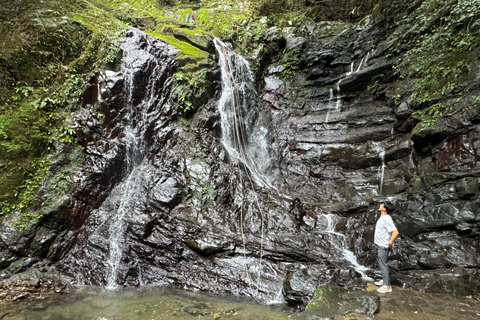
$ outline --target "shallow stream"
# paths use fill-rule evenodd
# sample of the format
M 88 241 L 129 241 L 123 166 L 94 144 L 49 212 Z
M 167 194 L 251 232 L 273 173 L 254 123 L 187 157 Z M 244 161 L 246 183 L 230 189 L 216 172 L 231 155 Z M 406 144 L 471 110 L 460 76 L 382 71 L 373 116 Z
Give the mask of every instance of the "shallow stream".
M 190 292 L 161 287 L 148 287 L 110 291 L 103 289 L 94 289 L 90 288 L 80 288 L 69 294 L 57 294 L 42 300 L 26 301 L 20 301 L 0 304 L 0 319 L 5 320 L 121 320 L 167 320 L 176 319 L 180 320 L 211 319 L 224 320 L 228 319 L 247 320 L 262 320 L 273 319 L 287 316 L 287 311 L 281 306 L 264 306 L 253 301 L 234 297 L 229 298 Z

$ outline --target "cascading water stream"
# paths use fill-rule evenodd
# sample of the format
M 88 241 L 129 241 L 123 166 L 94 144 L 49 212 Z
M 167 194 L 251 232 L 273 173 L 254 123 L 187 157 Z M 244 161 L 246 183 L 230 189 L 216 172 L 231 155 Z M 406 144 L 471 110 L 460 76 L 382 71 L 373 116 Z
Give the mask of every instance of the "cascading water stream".
M 352 251 L 348 249 L 346 242 L 346 236 L 339 232 L 335 231 L 335 227 L 337 224 L 336 220 L 336 216 L 332 214 L 325 214 L 321 216 L 325 219 L 325 224 L 324 228 L 319 232 L 321 233 L 334 235 L 335 236 L 331 241 L 333 242 L 341 249 L 344 259 L 350 263 L 354 268 L 362 277 L 363 280 L 372 281 L 373 279 L 364 273 L 370 269 L 359 264 L 357 259 L 355 255 Z
M 365 280 L 373 280 L 365 274 L 365 271 L 369 270 L 368 268 L 359 264 L 355 255 L 352 251 L 348 249 L 346 242 L 346 236 L 334 230 L 337 222 L 336 222 L 333 215 L 329 214 L 324 214 L 323 216 L 327 222 L 325 228 L 319 232 L 335 235 L 338 240 L 333 240 L 337 246 L 341 249 L 343 256 Z M 329 105 L 324 122 L 326 125 L 328 122 L 333 109 L 331 106 L 334 100 L 336 101 L 334 110 L 340 110 L 342 103 L 340 85 L 343 79 L 351 76 L 359 72 L 368 62 L 370 52 L 367 55 L 362 58 L 356 70 L 354 69 L 355 63 L 352 61 L 350 65 L 350 70 L 341 78 L 336 82 L 335 87 L 337 94 L 335 98 L 333 88 L 330 88 Z M 381 173 L 380 194 L 382 192 L 384 169 L 385 168 L 384 157 L 385 152 L 379 154 L 382 160 Z
M 133 109 L 131 109 L 125 118 L 125 122 L 130 124 L 126 126 L 124 133 L 123 142 L 126 150 L 125 159 L 127 178 L 116 188 L 121 189 L 117 210 L 110 217 L 110 223 L 108 232 L 109 236 L 108 240 L 109 244 L 109 254 L 107 264 L 109 268 L 106 275 L 107 289 L 115 289 L 118 287 L 117 280 L 118 271 L 120 267 L 122 257 L 124 250 L 124 242 L 126 231 L 126 221 L 127 215 L 135 211 L 135 200 L 139 192 L 140 180 L 142 177 L 142 173 L 139 167 L 144 157 L 144 149 L 145 149 L 143 136 L 144 127 L 146 123 L 145 113 L 141 113 L 138 120 L 133 121 Z M 131 91 L 132 86 L 127 86 L 127 97 L 131 96 Z
M 97 228 L 92 237 L 104 234 L 107 226 L 108 253 L 105 257 L 105 277 L 107 289 L 114 289 L 118 287 L 117 279 L 124 268 L 122 260 L 127 246 L 127 221 L 129 217 L 141 212 L 139 201 L 142 195 L 142 181 L 145 175 L 145 168 L 143 161 L 147 152 L 147 134 L 150 116 L 155 116 L 162 98 L 160 93 L 164 90 L 165 84 L 158 79 L 164 79 L 169 68 L 156 52 L 165 50 L 163 54 L 168 55 L 164 47 L 156 45 L 156 40 L 133 28 L 127 32 L 127 36 L 121 46 L 123 53 L 121 72 L 105 71 L 99 84 L 99 102 L 102 103 L 102 95 L 108 96 L 108 91 L 111 87 L 110 79 L 124 78 L 124 83 L 122 93 L 124 104 L 120 111 L 122 132 L 115 139 L 120 152 L 123 156 L 122 173 L 123 179 L 115 186 L 101 206 L 94 213 L 102 222 Z M 138 275 L 139 283 L 142 283 L 141 274 Z M 144 81 L 143 85 L 139 86 L 138 81 Z M 147 68 L 152 71 L 145 73 Z
M 228 46 L 216 38 L 214 42 L 216 49 L 219 54 L 219 60 L 221 69 L 222 81 L 222 93 L 218 105 L 219 112 L 221 117 L 222 137 L 222 142 L 231 158 L 235 159 L 238 163 L 242 163 L 247 169 L 247 176 L 253 189 L 253 180 L 261 186 L 266 187 L 271 185 L 261 172 L 261 167 L 258 162 L 249 151 L 253 149 L 260 150 L 259 154 L 265 155 L 266 152 L 261 149 L 266 146 L 260 144 L 249 148 L 249 137 L 245 120 L 256 94 L 253 84 L 253 76 L 247 61 L 242 57 L 238 55 Z M 244 252 L 244 263 L 246 280 L 250 285 L 251 295 L 255 297 L 255 293 L 252 288 L 252 280 L 249 272 L 252 267 L 248 262 L 246 255 L 246 243 L 244 231 L 243 218 L 240 218 L 240 228 Z M 256 288 L 258 293 L 260 285 L 261 270 L 262 270 L 261 262 L 263 251 L 263 214 L 259 211 L 261 215 L 262 232 L 260 265 L 253 268 L 258 270 Z M 259 129 L 260 135 L 255 141 L 266 141 L 265 137 L 260 134 L 264 131 Z M 265 170 L 265 161 L 268 161 L 269 157 L 264 157 L 263 162 Z
M 214 43 L 218 53 L 220 65 L 222 72 L 222 93 L 218 104 L 219 112 L 221 117 L 222 135 L 222 143 L 232 158 L 246 166 L 249 172 L 248 174 L 251 179 L 260 186 L 271 189 L 274 188 L 265 174 L 271 166 L 271 161 L 268 149 L 268 141 L 267 137 L 268 129 L 260 124 L 256 124 L 250 127 L 247 123 L 247 118 L 251 110 L 257 94 L 253 86 L 254 80 L 252 72 L 246 60 L 241 56 L 236 54 L 229 46 L 218 39 L 214 39 Z

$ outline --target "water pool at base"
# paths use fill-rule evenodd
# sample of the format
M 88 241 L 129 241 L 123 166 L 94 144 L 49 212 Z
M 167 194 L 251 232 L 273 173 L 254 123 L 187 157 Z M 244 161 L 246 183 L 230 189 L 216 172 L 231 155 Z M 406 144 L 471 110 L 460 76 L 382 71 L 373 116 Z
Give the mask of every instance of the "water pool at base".
M 8 302 L 0 304 L 0 319 L 5 320 L 154 320 L 169 320 L 176 319 L 180 320 L 211 319 L 224 320 L 228 319 L 247 320 L 266 320 L 284 317 L 288 314 L 288 310 L 283 305 L 269 306 L 262 305 L 254 301 L 235 297 L 227 297 L 188 292 L 164 287 L 154 287 L 132 288 L 111 291 L 103 289 L 87 287 L 89 288 L 79 288 L 71 293 L 53 295 L 43 300 Z

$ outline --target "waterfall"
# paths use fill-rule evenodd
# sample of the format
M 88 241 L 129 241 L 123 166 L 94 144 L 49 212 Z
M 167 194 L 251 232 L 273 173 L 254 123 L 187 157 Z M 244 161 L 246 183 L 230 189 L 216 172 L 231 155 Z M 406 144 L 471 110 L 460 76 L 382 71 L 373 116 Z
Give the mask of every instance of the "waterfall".
M 142 187 L 146 169 L 143 163 L 148 148 L 147 141 L 147 134 L 150 117 L 154 117 L 159 112 L 158 107 L 161 101 L 161 93 L 165 88 L 165 84 L 158 79 L 164 79 L 169 69 L 155 51 L 168 54 L 165 48 L 157 44 L 156 40 L 135 29 L 130 28 L 124 41 L 120 47 L 123 51 L 122 63 L 120 72 L 106 71 L 99 77 L 99 100 L 102 104 L 102 96 L 108 96 L 108 91 L 117 78 L 125 79 L 121 96 L 124 102 L 123 107 L 120 111 L 121 127 L 122 131 L 115 139 L 119 153 L 123 154 L 123 162 L 121 174 L 123 178 L 113 189 L 110 194 L 98 209 L 93 212 L 102 222 L 91 237 L 91 241 L 105 233 L 108 251 L 105 257 L 105 277 L 107 289 L 114 289 L 118 287 L 117 279 L 124 268 L 122 261 L 128 246 L 127 235 L 127 221 L 132 215 L 141 214 L 142 206 L 141 201 L 144 191 Z M 140 271 L 139 282 L 142 282 Z M 144 46 L 138 46 L 140 42 Z M 145 81 L 139 84 L 139 80 Z
M 124 158 L 126 178 L 119 184 L 99 210 L 100 212 L 105 211 L 103 214 L 109 215 L 108 241 L 109 247 L 109 256 L 106 264 L 108 268 L 106 275 L 107 289 L 114 289 L 118 287 L 117 278 L 122 258 L 125 248 L 126 226 L 126 218 L 135 211 L 135 201 L 138 197 L 140 190 L 142 176 L 141 163 L 145 155 L 145 141 L 144 137 L 147 120 L 146 117 L 147 112 L 138 112 L 133 106 L 134 77 L 129 66 L 122 65 L 122 73 L 128 81 L 126 81 L 123 95 L 126 95 L 127 106 L 122 122 L 125 123 L 123 135 L 119 142 L 125 150 L 125 158 Z M 112 212 L 110 210 L 111 206 L 116 206 L 116 211 Z
M 267 136 L 268 130 L 265 126 L 261 124 L 259 119 L 254 118 L 254 113 L 251 112 L 257 94 L 253 85 L 254 81 L 253 75 L 247 61 L 241 56 L 236 54 L 230 46 L 215 38 L 214 43 L 219 55 L 219 60 L 222 73 L 222 93 L 218 105 L 219 112 L 221 117 L 222 137 L 222 142 L 231 158 L 244 165 L 249 170 L 249 176 L 254 182 L 263 187 L 273 188 L 272 184 L 266 176 L 267 171 L 271 168 L 271 160 L 268 147 L 269 147 Z
M 262 122 L 261 115 L 252 111 L 257 94 L 254 85 L 254 77 L 247 61 L 241 56 L 236 54 L 230 46 L 215 38 L 214 43 L 219 56 L 219 63 L 221 68 L 222 82 L 222 92 L 218 104 L 218 108 L 221 118 L 222 142 L 231 159 L 247 168 L 248 181 L 255 190 L 254 183 L 269 190 L 276 190 L 267 176 L 271 171 L 272 164 L 269 150 L 268 129 Z M 245 279 L 250 286 L 251 296 L 257 296 L 261 286 L 264 233 L 264 216 L 258 203 L 257 194 L 255 194 L 255 204 L 261 217 L 261 232 L 260 255 L 258 263 L 254 265 L 250 263 L 253 259 L 248 259 L 244 253 Z M 244 250 L 245 251 L 244 218 L 240 218 L 240 228 Z M 250 272 L 256 273 L 256 283 L 251 279 Z M 252 284 L 256 287 L 256 291 L 252 288 Z
M 335 230 L 337 224 L 336 217 L 332 214 L 323 214 L 322 216 L 325 220 L 326 223 L 324 227 L 320 232 L 336 236 L 329 241 L 341 250 L 344 259 L 351 264 L 356 271 L 361 275 L 364 280 L 372 281 L 373 280 L 364 273 L 369 270 L 368 268 L 359 264 L 355 255 L 352 251 L 348 249 L 345 235 Z M 354 69 L 355 63 L 353 60 L 350 64 L 350 70 L 336 82 L 335 87 L 337 95 L 334 97 L 334 89 L 330 87 L 329 101 L 328 108 L 324 123 L 328 123 L 332 110 L 332 105 L 334 100 L 336 101 L 334 110 L 340 110 L 342 103 L 340 85 L 343 79 L 351 76 L 358 72 L 368 63 L 369 55 L 369 51 L 366 56 L 362 58 L 356 70 Z M 384 159 L 385 152 L 379 154 L 382 160 L 381 173 L 380 194 L 382 192 L 383 180 L 385 164 Z
M 131 198 L 137 196 L 139 191 L 137 187 L 141 185 L 138 180 L 141 179 L 141 173 L 139 169 L 134 169 L 123 184 L 121 184 L 124 189 L 116 214 L 112 216 L 109 228 L 109 255 L 107 265 L 109 268 L 106 275 L 107 289 L 114 289 L 118 287 L 117 281 L 117 277 L 120 266 L 122 256 L 124 251 L 126 227 L 126 223 L 125 219 L 128 213 L 131 213 L 134 209 L 134 202 Z

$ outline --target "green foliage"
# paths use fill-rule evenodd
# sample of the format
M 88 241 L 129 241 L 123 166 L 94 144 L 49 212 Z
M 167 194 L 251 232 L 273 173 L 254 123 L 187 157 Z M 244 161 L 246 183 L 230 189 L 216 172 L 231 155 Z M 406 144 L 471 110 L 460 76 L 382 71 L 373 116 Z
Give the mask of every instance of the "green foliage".
M 401 95 L 399 94 L 394 94 L 393 97 L 395 104 L 397 104 L 397 106 L 400 102 Z
M 283 63 L 284 69 L 282 72 L 282 77 L 286 78 L 284 79 L 288 79 L 292 78 L 295 73 L 295 71 L 297 68 L 298 67 L 290 62 Z
M 303 1 L 293 0 L 260 0 L 258 6 L 260 15 L 266 15 L 272 18 L 275 16 L 283 18 L 284 15 L 293 12 L 302 12 L 305 16 L 317 21 L 332 21 L 336 20 L 351 21 L 357 21 L 368 15 L 378 0 L 337 0 L 334 2 L 330 2 L 310 0 Z
M 407 70 L 407 75 L 413 77 L 413 85 L 411 89 L 413 96 L 413 105 L 419 105 L 441 97 L 451 92 L 452 89 L 467 80 L 470 70 L 470 53 L 473 47 L 477 45 L 480 38 L 478 34 L 480 27 L 480 0 L 462 0 L 456 1 L 424 0 L 413 13 L 399 23 L 398 33 L 404 32 L 407 27 L 412 31 L 406 37 L 413 45 L 399 64 L 400 70 Z M 401 35 L 395 33 L 395 38 Z
M 68 20 L 64 15 L 61 23 L 57 23 L 47 16 L 50 11 L 46 10 L 36 16 L 44 25 L 40 27 L 24 17 L 18 17 L 30 30 L 23 33 L 30 41 L 19 41 L 19 45 L 15 48 L 0 49 L 2 56 L 5 60 L 11 78 L 20 80 L 1 83 L 10 94 L 2 96 L 0 102 L 0 214 L 15 212 L 21 217 L 16 226 L 23 226 L 30 220 L 42 216 L 36 211 L 40 205 L 34 201 L 37 200 L 37 190 L 43 178 L 48 171 L 48 155 L 53 153 L 59 142 L 74 142 L 72 129 L 64 125 L 65 117 L 69 114 L 71 106 L 77 101 L 88 74 L 69 74 L 67 70 L 73 70 L 88 34 L 85 28 Z M 11 29 L 10 36 L 14 38 L 20 35 Z M 69 2 L 68 3 L 58 9 L 68 8 Z M 52 5 L 54 1 L 39 5 Z M 92 69 L 93 62 L 87 62 Z M 99 56 L 105 55 L 98 50 Z M 28 18 L 28 9 L 25 14 Z
M 15 221 L 14 225 L 19 228 L 26 226 L 27 223 L 33 219 L 37 219 L 41 218 L 42 214 L 38 212 L 28 211 L 29 206 L 36 197 L 36 191 L 41 183 L 42 180 L 48 171 L 48 158 L 35 158 L 29 162 L 30 172 L 21 185 L 14 190 L 13 194 L 17 201 L 13 203 L 8 201 L 2 201 L 0 204 L 0 215 L 15 211 L 19 213 L 19 219 Z
M 178 71 L 173 76 L 176 80 L 173 85 L 172 93 L 177 105 L 177 109 L 181 116 L 184 116 L 199 107 L 202 102 L 202 95 L 204 94 L 206 85 L 206 75 L 203 69 L 199 71 Z M 188 67 L 184 67 L 184 69 L 188 69 Z
M 74 131 L 63 124 L 66 113 L 66 108 L 72 101 L 72 96 L 78 88 L 71 88 L 72 83 L 76 83 L 72 77 L 72 82 L 66 81 L 64 85 L 46 97 L 42 97 L 47 91 L 42 86 L 33 90 L 28 89 L 28 96 L 24 96 L 21 101 L 11 100 L 1 108 L 4 110 L 0 114 L 0 149 L 1 159 L 4 163 L 0 172 L 0 181 L 2 181 L 0 213 L 4 214 L 12 211 L 18 212 L 20 218 L 16 225 L 20 227 L 25 225 L 32 219 L 40 218 L 41 214 L 30 211 L 30 206 L 35 199 L 36 191 L 42 180 L 48 171 L 48 154 L 53 152 L 58 141 L 65 142 L 74 142 Z M 26 92 L 21 90 L 17 92 Z
M 285 79 L 289 79 L 293 77 L 293 76 L 299 68 L 298 63 L 298 58 L 297 58 L 299 54 L 300 53 L 298 48 L 294 48 L 296 49 L 291 49 L 289 50 L 285 49 L 281 60 L 282 65 L 284 68 L 283 72 L 282 70 L 282 75 Z
M 14 95 L 12 95 L 12 100 L 17 101 L 21 100 L 29 95 L 34 89 L 33 87 L 24 82 L 17 82 L 14 89 Z
M 202 191 L 202 195 L 211 196 L 213 196 L 215 193 L 215 188 L 208 182 L 203 186 Z
M 377 74 L 379 75 L 375 75 L 372 79 L 373 83 L 372 83 L 367 86 L 367 90 L 371 92 L 375 92 L 378 88 L 380 84 L 381 79 L 383 78 L 384 74 Z
M 475 104 L 480 104 L 480 95 L 478 96 L 477 97 L 474 101 Z
M 390 35 L 388 40 L 393 44 L 389 50 L 393 56 L 401 56 L 394 68 L 398 79 L 410 83 L 411 104 L 414 109 L 419 109 L 411 115 L 420 122 L 413 130 L 418 133 L 453 111 L 454 106 L 447 108 L 438 102 L 457 96 L 462 96 L 469 89 L 465 86 L 474 75 L 474 70 L 471 70 L 472 60 L 477 58 L 472 55 L 480 42 L 480 0 L 415 0 L 411 1 L 395 0 L 380 0 L 373 14 L 375 20 L 395 24 L 395 31 Z M 399 97 L 394 97 L 395 101 L 399 101 Z
M 73 129 L 66 126 L 61 126 L 60 131 L 60 140 L 61 142 L 70 143 L 74 142 L 76 138 L 75 137 L 75 132 Z
M 414 118 L 423 122 L 423 127 L 428 126 L 429 126 L 435 122 L 439 117 L 443 116 L 446 111 L 447 113 L 447 108 L 441 103 L 436 103 L 425 108 L 415 111 L 412 115 Z

